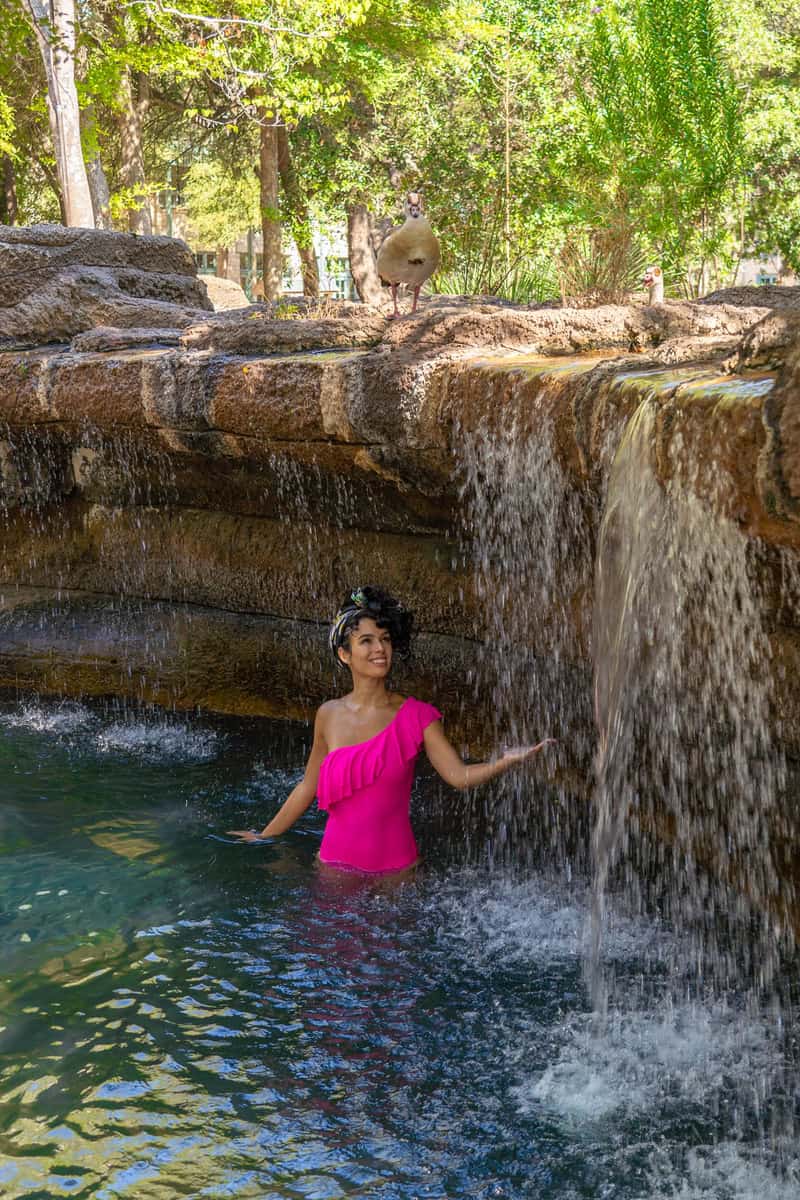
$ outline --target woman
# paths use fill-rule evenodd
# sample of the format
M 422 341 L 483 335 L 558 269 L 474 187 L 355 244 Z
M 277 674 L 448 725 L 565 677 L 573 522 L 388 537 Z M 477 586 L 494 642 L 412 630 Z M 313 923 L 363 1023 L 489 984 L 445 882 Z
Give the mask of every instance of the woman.
M 409 818 L 409 807 L 415 760 L 422 746 L 435 770 L 452 787 L 462 790 L 484 783 L 536 754 L 554 739 L 547 739 L 536 746 L 509 750 L 495 761 L 466 765 L 445 736 L 438 710 L 426 703 L 388 691 L 386 685 L 394 655 L 406 656 L 410 649 L 413 615 L 383 590 L 367 586 L 350 592 L 335 618 L 328 639 L 338 664 L 351 670 L 353 688 L 346 696 L 323 703 L 316 715 L 313 744 L 304 777 L 263 831 L 229 831 L 247 842 L 277 836 L 288 830 L 318 797 L 319 807 L 329 815 L 318 857 L 331 866 L 370 872 L 402 871 L 420 861 Z

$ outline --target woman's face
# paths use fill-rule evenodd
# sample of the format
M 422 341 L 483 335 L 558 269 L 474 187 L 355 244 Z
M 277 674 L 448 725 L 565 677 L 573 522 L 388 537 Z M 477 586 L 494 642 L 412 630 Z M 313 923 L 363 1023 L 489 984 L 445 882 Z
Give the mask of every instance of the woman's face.
M 349 636 L 349 647 L 341 647 L 338 652 L 341 660 L 349 666 L 354 676 L 358 675 L 368 678 L 385 678 L 390 671 L 392 659 L 392 650 L 391 637 L 388 630 L 379 628 L 373 618 L 363 617 Z

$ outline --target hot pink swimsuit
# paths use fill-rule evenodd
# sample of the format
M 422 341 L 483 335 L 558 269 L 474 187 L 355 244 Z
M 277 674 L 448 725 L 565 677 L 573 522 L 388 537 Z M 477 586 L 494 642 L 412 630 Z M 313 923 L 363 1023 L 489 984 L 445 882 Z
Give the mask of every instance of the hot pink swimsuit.
M 419 857 L 409 818 L 410 795 L 416 758 L 423 744 L 424 729 L 442 716 L 434 706 L 409 697 L 403 703 L 390 723 L 383 731 L 366 741 L 331 751 L 321 763 L 317 793 L 319 808 L 329 813 L 319 855 L 324 862 L 371 872 L 398 870 L 409 866 Z

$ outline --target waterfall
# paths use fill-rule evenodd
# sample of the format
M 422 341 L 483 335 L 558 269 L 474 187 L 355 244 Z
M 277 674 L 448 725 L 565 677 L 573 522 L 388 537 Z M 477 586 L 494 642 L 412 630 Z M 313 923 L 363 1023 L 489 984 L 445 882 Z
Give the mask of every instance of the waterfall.
M 605 480 L 593 494 L 560 463 L 542 392 L 525 403 L 543 408 L 539 423 L 529 410 L 521 422 L 513 386 L 505 409 L 473 430 L 459 430 L 458 452 L 462 462 L 465 540 L 484 626 L 485 649 L 476 668 L 476 688 L 491 695 L 495 741 L 526 742 L 547 734 L 562 738 L 558 766 L 580 772 L 587 759 L 584 689 L 594 696 L 593 913 L 587 972 L 597 1010 L 606 1002 L 601 957 L 606 894 L 611 891 L 628 910 L 657 911 L 684 935 L 682 971 L 690 970 L 697 982 L 726 984 L 745 975 L 755 987 L 767 988 L 791 939 L 789 915 L 794 892 L 780 861 L 791 834 L 785 803 L 786 763 L 774 736 L 777 721 L 763 579 L 769 575 L 760 546 L 725 513 L 731 484 L 721 459 L 696 463 L 681 434 L 681 411 L 672 415 L 669 463 L 654 467 L 659 401 L 676 382 L 661 378 L 649 389 L 637 381 L 640 402 L 622 428 Z M 502 795 L 498 838 L 509 840 L 541 805 L 543 786 L 523 782 L 518 774 Z M 565 853 L 567 818 L 562 807 L 555 848 Z M 573 796 L 568 804 L 578 823 L 583 802 Z
M 549 761 L 555 765 L 561 785 L 585 775 L 591 768 L 590 682 L 584 661 L 589 638 L 592 543 L 590 498 L 576 486 L 559 462 L 554 449 L 554 430 L 546 411 L 547 386 L 544 381 L 533 406 L 542 401 L 541 419 L 533 437 L 520 420 L 519 405 L 525 401 L 527 380 L 512 378 L 510 403 L 489 420 L 481 420 L 474 429 L 456 429 L 457 453 L 460 465 L 465 555 L 472 566 L 480 643 L 473 682 L 494 718 L 486 738 L 496 747 L 531 743 L 549 735 L 560 740 Z M 573 822 L 567 818 L 564 785 L 540 797 L 538 812 L 532 815 L 524 775 L 506 775 L 499 790 L 501 810 L 493 815 L 493 857 L 518 862 L 543 847 L 561 857 L 575 852 Z
M 720 510 L 719 497 L 725 482 L 723 469 L 704 470 L 702 499 L 698 495 L 697 464 L 681 465 L 682 439 L 676 438 L 671 480 L 666 488 L 657 480 L 652 463 L 657 406 L 648 398 L 629 422 L 611 470 L 597 551 L 593 630 L 597 744 L 595 825 L 593 839 L 595 878 L 592 977 L 596 989 L 605 890 L 618 867 L 616 884 L 629 898 L 644 886 L 659 894 L 663 912 L 693 936 L 697 966 L 724 982 L 745 970 L 754 983 L 766 985 L 778 962 L 788 896 L 776 864 L 777 847 L 787 831 L 779 799 L 785 784 L 785 761 L 773 738 L 771 651 L 763 620 L 763 598 L 754 580 L 753 561 L 759 551 Z

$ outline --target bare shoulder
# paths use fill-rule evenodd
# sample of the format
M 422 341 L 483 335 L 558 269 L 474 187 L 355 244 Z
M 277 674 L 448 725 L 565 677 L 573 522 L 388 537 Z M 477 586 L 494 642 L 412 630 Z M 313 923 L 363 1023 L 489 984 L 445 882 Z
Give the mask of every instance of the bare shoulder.
M 338 711 L 342 709 L 343 703 L 341 698 L 335 698 L 324 702 L 318 708 L 315 719 L 317 723 L 325 724 Z
M 341 700 L 337 698 L 324 702 L 318 709 L 315 718 L 315 731 L 325 736 L 329 730 L 333 721 L 335 721 L 336 715 L 341 710 L 342 704 Z

